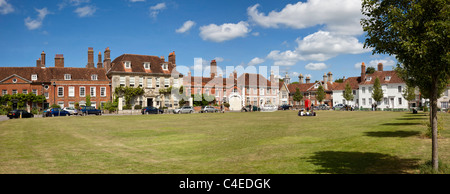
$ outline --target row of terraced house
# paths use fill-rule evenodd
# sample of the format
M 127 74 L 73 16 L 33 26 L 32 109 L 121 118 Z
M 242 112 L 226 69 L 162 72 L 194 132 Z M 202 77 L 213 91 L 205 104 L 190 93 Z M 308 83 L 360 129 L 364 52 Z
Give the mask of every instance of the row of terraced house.
M 161 89 L 176 88 L 184 87 L 184 94 L 204 94 L 215 97 L 211 104 L 221 105 L 227 102 L 230 106 L 230 110 L 239 110 L 246 105 L 262 106 L 266 104 L 280 105 L 288 104 L 296 108 L 302 107 L 304 102 L 294 102 L 293 97 L 297 89 L 302 93 L 304 99 L 310 99 L 315 106 L 324 103 L 332 107 L 338 104 L 346 104 L 369 109 L 375 102 L 379 108 L 406 109 L 411 105 L 420 106 L 424 101 L 417 91 L 417 99 L 409 103 L 402 95 L 406 85 L 397 75 L 395 71 L 383 71 L 383 64 L 378 64 L 377 71 L 367 75 L 365 63 L 361 64 L 361 74 L 356 77 L 343 78 L 342 82 L 334 82 L 332 72 L 325 73 L 322 80 L 311 82 L 310 76 L 305 78 L 300 74 L 298 83 L 291 83 L 291 79 L 287 73 L 281 79 L 271 71 L 269 76 L 255 73 L 243 73 L 238 75 L 236 70 L 227 76 L 218 73 L 216 60 L 212 60 L 210 64 L 210 76 L 192 76 L 190 71 L 185 75 L 177 72 L 175 52 L 170 53 L 167 60 L 162 56 L 123 54 L 113 60 L 110 57 L 111 50 L 107 47 L 104 52 L 104 57 L 102 61 L 102 53 L 98 52 L 98 63 L 94 63 L 94 48 L 88 48 L 87 63 L 84 68 L 70 67 L 65 67 L 63 54 L 55 54 L 54 66 L 48 65 L 45 52 L 41 52 L 41 56 L 36 62 L 36 66 L 24 67 L 0 67 L 0 85 L 1 95 L 24 93 L 33 93 L 37 95 L 44 95 L 46 99 L 44 103 L 30 102 L 26 105 L 28 109 L 35 107 L 46 108 L 52 104 L 57 104 L 63 107 L 74 107 L 77 102 L 80 106 L 86 104 L 86 97 L 90 96 L 91 105 L 100 108 L 103 104 L 116 98 L 114 94 L 117 87 L 141 87 L 145 92 L 141 95 L 136 97 L 131 101 L 132 105 L 163 107 L 170 109 L 181 107 L 180 102 L 184 101 L 192 105 L 194 99 L 190 98 L 184 99 L 178 95 L 167 92 L 161 92 Z M 377 77 L 380 81 L 384 96 L 382 101 L 377 102 L 371 97 L 374 81 Z M 449 105 L 449 88 L 448 86 L 438 103 L 439 108 L 447 109 Z M 352 101 L 346 101 L 343 97 L 343 92 L 347 84 L 351 86 L 354 97 Z M 325 92 L 325 98 L 321 103 L 317 99 L 317 91 L 321 85 Z M 125 104 L 125 96 L 117 96 L 119 111 Z

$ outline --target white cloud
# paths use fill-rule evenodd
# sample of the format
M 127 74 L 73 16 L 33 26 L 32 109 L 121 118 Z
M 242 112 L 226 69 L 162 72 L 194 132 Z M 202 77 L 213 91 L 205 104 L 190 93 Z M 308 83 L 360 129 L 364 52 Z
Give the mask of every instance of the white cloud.
M 29 17 L 28 16 L 25 20 L 25 23 L 26 27 L 30 30 L 34 30 L 41 27 L 43 22 L 45 18 L 48 14 L 52 14 L 47 10 L 46 6 L 45 8 L 39 9 L 35 9 L 38 13 L 37 17 L 36 19 L 32 19 Z
M 224 61 L 224 58 L 220 57 L 215 57 L 214 60 L 217 60 L 215 61 L 219 63 Z
M 13 12 L 14 10 L 13 6 L 5 0 L 0 0 L 0 14 L 5 15 Z
M 200 29 L 200 35 L 203 40 L 211 41 L 216 42 L 221 42 L 231 40 L 240 37 L 244 37 L 251 31 L 248 26 L 250 25 L 246 22 L 242 21 L 236 24 L 232 23 L 226 23 L 219 26 L 215 24 L 211 24 L 206 26 L 201 26 Z
M 246 65 L 251 66 L 252 66 L 260 64 L 265 62 L 265 60 L 257 57 L 254 58 Z
M 318 25 L 324 25 L 328 31 L 332 31 L 336 33 L 356 35 L 363 33 L 360 23 L 362 16 L 360 9 L 361 9 L 361 0 L 309 0 L 306 2 L 299 2 L 295 4 L 288 4 L 280 11 L 272 11 L 267 14 L 262 13 L 258 11 L 259 4 L 249 7 L 247 11 L 250 20 L 261 26 L 268 28 L 278 28 L 282 26 L 291 28 L 300 29 L 311 27 Z
M 324 63 L 310 63 L 306 65 L 305 68 L 305 69 L 310 70 L 322 70 L 328 68 L 326 64 Z
M 397 63 L 396 61 L 389 57 L 384 58 L 386 59 L 378 59 L 372 60 L 368 63 L 365 63 L 366 67 L 372 67 L 377 68 L 379 63 L 382 63 L 383 65 L 383 67 L 391 67 L 396 65 Z M 361 67 L 362 62 L 361 62 L 354 64 L 355 69 L 360 69 Z M 384 68 L 384 70 L 388 70 L 386 69 Z
M 94 6 L 87 5 L 87 6 L 82 7 L 78 7 L 74 12 L 80 17 L 86 17 L 91 16 L 96 12 L 97 8 Z
M 185 22 L 184 22 L 183 26 L 182 26 L 178 29 L 175 31 L 178 33 L 184 33 L 190 30 L 195 24 L 196 23 L 190 20 L 189 20 Z
M 135 2 L 144 2 L 146 0 L 131 0 L 129 1 L 134 3 Z
M 62 1 L 62 2 L 58 4 L 58 9 L 61 10 L 65 8 L 65 7 L 69 5 L 72 6 L 78 6 L 84 3 L 88 3 L 91 1 L 89 0 L 66 0 Z
M 307 36 L 302 39 L 299 38 L 296 40 L 297 46 L 295 50 L 288 50 L 283 52 L 276 50 L 269 53 L 267 57 L 274 60 L 274 65 L 288 66 L 295 65 L 299 61 L 304 61 L 308 60 L 315 61 L 325 61 L 341 54 L 359 54 L 371 51 L 363 48 L 363 44 L 358 41 L 355 37 L 344 35 L 336 34 L 328 32 L 323 31 L 319 31 L 315 33 Z
M 150 7 L 150 16 L 154 18 L 158 17 L 157 16 L 160 12 L 161 11 L 167 8 L 165 3 L 159 3 L 155 5 Z

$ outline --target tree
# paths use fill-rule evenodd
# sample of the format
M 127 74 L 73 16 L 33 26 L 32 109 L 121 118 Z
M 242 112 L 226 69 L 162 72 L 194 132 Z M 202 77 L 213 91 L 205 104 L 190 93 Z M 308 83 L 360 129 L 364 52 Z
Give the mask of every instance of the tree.
M 91 106 L 91 102 L 90 99 L 91 99 L 90 95 L 87 95 L 86 98 L 86 106 Z
M 316 99 L 319 101 L 320 105 L 325 98 L 325 94 L 326 96 L 324 89 L 322 85 L 320 85 L 317 90 L 316 95 Z
M 379 102 L 382 100 L 384 95 L 382 90 L 379 78 L 377 77 L 374 82 L 373 88 L 372 97 L 374 100 L 374 101 Z
M 366 72 L 366 74 L 372 74 L 376 71 L 374 67 L 367 67 Z
M 449 50 L 450 40 L 449 31 L 450 33 L 449 17 L 450 13 L 450 0 L 422 0 L 418 1 L 404 0 L 364 0 L 362 4 L 362 12 L 365 16 L 361 21 L 364 31 L 367 33 L 364 48 L 372 48 L 373 54 L 385 54 L 394 55 L 398 62 L 397 66 L 403 73 L 404 81 L 411 86 L 417 86 L 424 97 L 431 99 L 431 109 L 430 120 L 432 128 L 432 158 L 431 162 L 434 170 L 438 172 L 437 112 L 437 99 L 445 87 L 450 81 L 450 54 Z
M 345 87 L 345 89 L 343 93 L 344 100 L 345 99 L 348 103 L 348 101 L 352 101 L 354 98 L 353 92 L 351 87 L 348 82 Z
M 296 91 L 293 96 L 293 101 L 297 102 L 299 103 L 303 98 L 303 96 L 300 91 L 299 88 L 296 88 Z
M 115 90 L 114 94 L 116 97 L 123 96 L 124 96 L 125 100 L 126 107 L 131 107 L 131 101 L 137 96 L 143 95 L 144 94 L 144 90 L 140 87 L 134 88 L 136 87 L 131 87 L 125 86 L 127 87 L 120 86 L 118 87 L 116 87 Z
M 416 99 L 415 88 L 416 87 L 406 85 L 406 88 L 403 89 L 402 94 L 403 98 L 404 98 L 409 102 L 414 101 Z M 408 103 L 408 110 L 410 107 L 410 103 Z

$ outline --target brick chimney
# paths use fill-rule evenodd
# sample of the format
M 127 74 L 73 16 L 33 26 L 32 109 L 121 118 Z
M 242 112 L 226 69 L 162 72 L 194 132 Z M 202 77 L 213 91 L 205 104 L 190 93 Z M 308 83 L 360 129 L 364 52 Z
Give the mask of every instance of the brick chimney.
M 237 78 L 237 71 L 235 69 L 233 72 L 234 79 L 236 80 Z
M 210 77 L 213 78 L 217 75 L 217 65 L 216 60 L 212 60 L 210 64 Z
M 36 59 L 36 67 L 41 67 L 42 62 L 41 64 L 41 59 L 40 57 L 37 61 Z
M 107 47 L 104 52 L 104 55 L 103 66 L 106 70 L 107 71 L 112 67 L 111 62 L 110 54 L 110 50 L 109 47 Z
M 46 55 L 44 51 L 42 51 L 41 56 L 41 67 L 45 67 L 46 61 Z
M 98 58 L 97 68 L 103 68 L 102 57 L 101 51 L 100 53 L 99 51 Z
M 306 83 L 310 83 L 310 77 L 308 75 L 306 78 Z
M 327 73 L 324 73 L 323 78 L 323 83 L 325 84 L 327 82 L 328 78 L 326 74 Z
M 174 65 L 176 65 L 176 60 L 175 51 L 173 51 L 173 52 L 169 54 L 168 61 Z
M 55 57 L 55 67 L 65 68 L 64 67 L 64 58 L 63 54 L 56 54 Z
M 301 73 L 298 77 L 299 79 L 299 83 L 302 84 L 303 84 L 303 78 L 304 78 L 302 74 Z
M 273 70 L 271 70 L 270 77 L 270 82 L 275 82 L 276 80 L 275 79 Z
M 365 81 L 366 71 L 366 67 L 364 63 L 365 62 L 362 62 L 361 69 L 361 82 L 364 82 Z
M 88 50 L 88 62 L 86 66 L 86 68 L 95 68 L 94 63 L 94 52 L 92 47 L 89 47 Z
M 332 75 L 334 75 L 330 72 L 328 72 L 327 76 L 328 74 L 328 82 L 333 82 Z
M 383 64 L 382 63 L 378 63 L 378 71 L 383 71 Z

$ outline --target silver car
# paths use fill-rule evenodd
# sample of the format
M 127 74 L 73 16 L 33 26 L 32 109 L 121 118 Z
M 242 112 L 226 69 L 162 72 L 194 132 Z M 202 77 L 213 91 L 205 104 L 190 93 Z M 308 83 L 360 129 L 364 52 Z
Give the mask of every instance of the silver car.
M 77 115 L 78 113 L 78 112 L 75 108 L 71 107 L 65 107 L 62 109 L 70 113 L 70 115 Z
M 206 106 L 202 107 L 202 108 L 200 112 L 203 113 L 214 113 L 219 112 L 219 110 L 211 106 Z
M 193 107 L 189 106 L 185 106 L 178 109 L 175 109 L 174 112 L 175 114 L 186 113 L 193 113 L 194 111 Z

